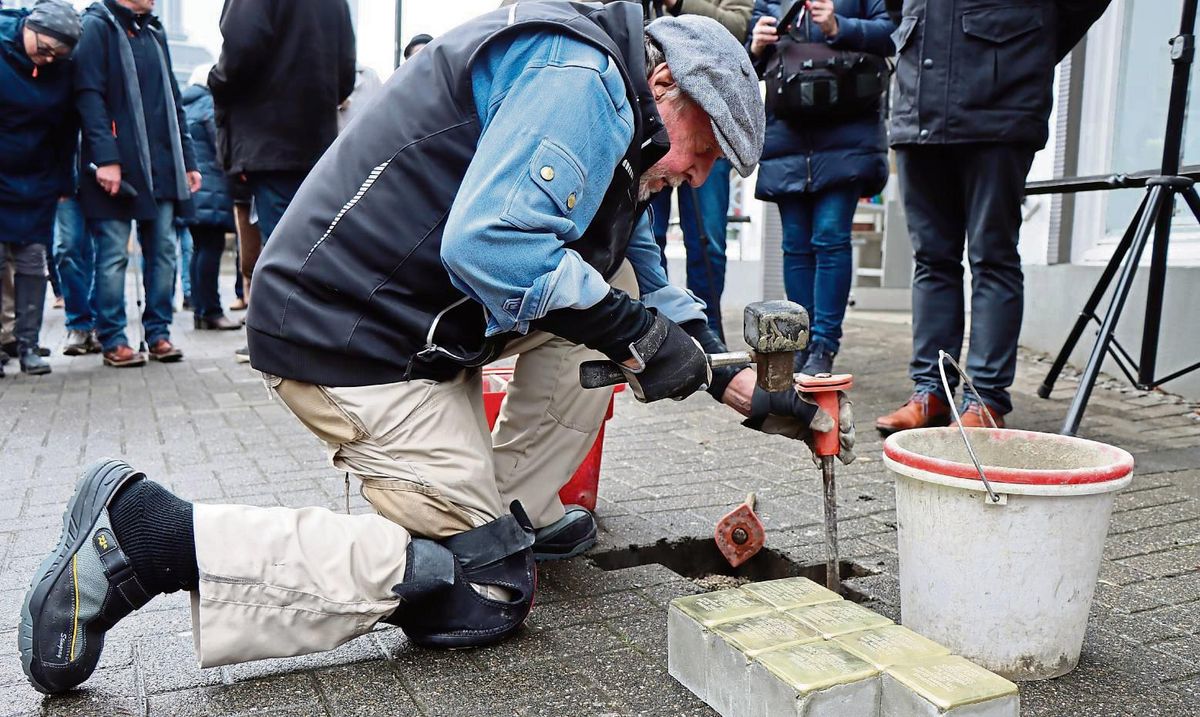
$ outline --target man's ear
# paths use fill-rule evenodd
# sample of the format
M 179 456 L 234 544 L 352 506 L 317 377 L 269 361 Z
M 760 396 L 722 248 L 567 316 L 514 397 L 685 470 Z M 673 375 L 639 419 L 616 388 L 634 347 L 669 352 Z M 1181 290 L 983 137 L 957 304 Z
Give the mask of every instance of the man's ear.
M 651 73 L 649 79 L 649 85 L 653 96 L 656 102 L 662 100 L 664 94 L 677 86 L 676 85 L 672 72 L 665 62 L 657 65 Z

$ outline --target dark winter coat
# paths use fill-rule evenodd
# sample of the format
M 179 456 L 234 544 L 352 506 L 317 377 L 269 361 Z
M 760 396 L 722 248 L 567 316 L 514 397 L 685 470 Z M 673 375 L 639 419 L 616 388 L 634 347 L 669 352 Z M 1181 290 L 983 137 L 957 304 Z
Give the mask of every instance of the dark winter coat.
M 886 183 L 888 174 L 886 137 L 882 113 L 875 111 L 853 120 L 791 122 L 777 118 L 768 112 L 764 147 L 756 188 L 756 197 L 765 200 L 777 200 L 791 194 L 821 191 L 831 187 L 856 185 L 863 196 L 876 195 Z M 895 27 L 888 15 L 884 0 L 835 0 L 835 12 L 838 17 L 839 33 L 829 44 L 838 49 L 861 51 L 889 57 L 895 51 L 890 36 Z M 777 0 L 757 0 L 750 22 L 751 31 L 761 16 L 781 17 L 780 4 Z M 809 40 L 825 43 L 826 37 L 815 23 L 809 22 L 801 26 L 809 31 Z M 754 62 L 761 75 L 774 51 L 772 45 Z
M 190 85 L 182 92 L 182 102 L 187 119 L 187 125 L 192 141 L 198 167 L 203 179 L 201 189 L 192 196 L 193 214 L 188 223 L 192 225 L 212 226 L 228 231 L 234 231 L 233 201 L 229 181 L 222 168 L 217 156 L 215 119 L 213 100 L 207 88 L 197 85 Z
M 337 135 L 337 106 L 351 94 L 355 78 L 355 39 L 346 0 L 226 0 L 221 19 L 222 53 L 208 80 L 216 104 L 219 133 L 219 156 L 229 173 L 261 171 L 309 171 Z
M 187 198 L 176 196 L 175 165 L 168 128 L 167 105 L 155 42 L 161 47 L 168 63 L 168 78 L 175 105 L 185 171 L 196 170 L 196 164 L 174 73 L 169 71 L 171 62 L 164 31 L 157 18 L 150 15 L 136 21 L 132 13 L 112 0 L 91 5 L 83 14 L 83 34 L 74 56 L 76 103 L 82 126 L 80 167 L 120 164 L 122 179 L 132 185 L 139 195 L 133 199 L 108 196 L 90 174 L 81 170 L 79 195 L 82 214 L 90 219 L 153 220 L 158 216 L 157 201 Z M 137 83 L 142 95 L 142 106 L 134 108 L 121 56 L 120 35 L 124 32 L 131 46 L 138 74 L 131 82 Z M 143 168 L 134 112 L 142 113 L 145 119 L 154 192 Z M 104 11 L 105 6 L 122 27 L 115 26 Z
M 1107 0 L 962 0 L 904 0 L 902 20 L 894 38 L 898 53 L 891 125 L 892 145 L 1004 142 L 1041 148 L 1046 144 L 1055 65 L 1073 48 L 1109 4 Z
M 0 10 L 0 242 L 50 242 L 58 196 L 72 193 L 71 162 L 75 150 L 76 124 L 72 96 L 72 70 L 70 61 L 59 61 L 37 68 L 25 52 L 23 41 L 24 20 L 29 10 Z
M 266 245 L 255 269 L 254 298 L 248 315 L 247 336 L 253 367 L 273 375 L 326 386 L 378 385 L 413 378 L 447 379 L 463 369 L 493 360 L 513 334 L 486 336 L 486 310 L 454 286 L 440 255 L 446 220 L 473 157 L 482 130 L 472 97 L 472 65 L 490 43 L 520 32 L 564 33 L 605 51 L 625 85 L 634 120 L 631 143 L 607 187 L 595 217 L 571 248 L 603 275 L 610 278 L 621 265 L 638 217 L 646 208 L 636 201 L 637 178 L 665 154 L 663 125 L 646 80 L 642 12 L 633 3 L 521 3 L 485 14 L 434 41 L 395 72 L 378 95 L 312 170 Z M 530 325 L 582 343 L 619 322 L 620 300 L 614 308 L 606 300 L 591 309 L 555 309 Z M 554 202 L 570 184 L 561 184 Z

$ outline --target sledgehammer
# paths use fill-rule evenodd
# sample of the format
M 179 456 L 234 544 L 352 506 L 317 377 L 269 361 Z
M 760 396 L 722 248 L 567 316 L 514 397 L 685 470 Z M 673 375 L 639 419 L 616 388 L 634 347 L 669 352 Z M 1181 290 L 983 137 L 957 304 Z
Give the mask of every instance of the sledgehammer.
M 839 391 L 849 390 L 853 384 L 853 377 L 849 374 L 820 374 L 813 376 L 797 374 L 797 385 L 799 390 L 812 395 L 818 406 L 833 418 L 833 428 L 826 432 L 816 432 L 814 439 L 814 454 L 819 458 L 822 471 L 825 532 L 825 542 L 827 561 L 826 586 L 831 590 L 840 594 L 840 587 L 836 487 L 834 473 L 835 458 L 840 452 L 840 440 Z
M 751 348 L 750 352 L 738 351 L 706 355 L 710 367 L 736 366 L 754 363 L 758 385 L 766 391 L 781 391 L 793 387 L 793 359 L 796 352 L 804 349 L 808 344 L 809 322 L 807 313 L 802 306 L 786 300 L 754 302 L 744 309 L 744 339 Z M 615 363 L 603 360 L 583 362 L 580 366 L 580 384 L 585 388 L 596 388 L 625 383 L 625 375 Z

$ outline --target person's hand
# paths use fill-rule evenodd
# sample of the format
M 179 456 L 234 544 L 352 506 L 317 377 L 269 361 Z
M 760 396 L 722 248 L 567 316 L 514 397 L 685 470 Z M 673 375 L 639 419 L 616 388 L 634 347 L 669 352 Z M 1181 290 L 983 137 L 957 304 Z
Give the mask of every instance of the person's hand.
M 122 177 L 120 164 L 112 164 L 97 168 L 95 175 L 96 180 L 102 190 L 111 196 L 115 196 L 119 193 Z
M 756 388 L 756 371 L 753 367 L 743 369 L 736 374 L 727 386 L 721 398 L 723 403 L 744 416 L 750 417 L 752 408 L 752 401 Z
M 833 0 L 808 0 L 806 5 L 812 19 L 820 28 L 827 38 L 833 38 L 837 36 L 839 30 Z
M 762 54 L 767 47 L 776 43 L 779 41 L 776 25 L 777 25 L 777 19 L 770 16 L 764 16 L 759 18 L 752 31 L 752 40 L 750 48 L 750 53 L 756 57 Z
M 766 433 L 804 441 L 813 452 L 813 462 L 819 465 L 819 459 L 815 454 L 815 434 L 828 432 L 833 429 L 833 416 L 817 406 L 811 395 L 800 393 L 792 389 L 770 393 L 755 387 L 750 416 L 742 425 Z M 839 458 L 845 465 L 854 461 L 855 430 L 851 403 L 843 392 L 839 392 Z
M 202 185 L 202 175 L 196 170 L 186 172 L 186 176 L 189 192 L 193 194 L 199 191 Z
M 651 402 L 665 398 L 682 399 L 707 386 L 711 380 L 711 370 L 704 352 L 697 342 L 675 323 L 656 314 L 648 332 L 630 345 L 633 357 L 619 364 L 636 398 L 642 402 Z

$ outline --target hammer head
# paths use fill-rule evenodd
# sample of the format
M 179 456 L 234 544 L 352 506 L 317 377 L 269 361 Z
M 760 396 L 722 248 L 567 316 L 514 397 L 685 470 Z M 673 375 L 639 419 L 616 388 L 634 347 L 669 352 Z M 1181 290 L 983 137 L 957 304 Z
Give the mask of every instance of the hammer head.
M 744 315 L 744 339 L 754 353 L 759 387 L 769 391 L 779 391 L 791 388 L 793 384 L 793 360 L 795 352 L 803 350 L 807 345 L 809 338 L 809 318 L 805 309 L 798 304 L 784 300 L 773 300 L 752 303 L 746 307 Z

